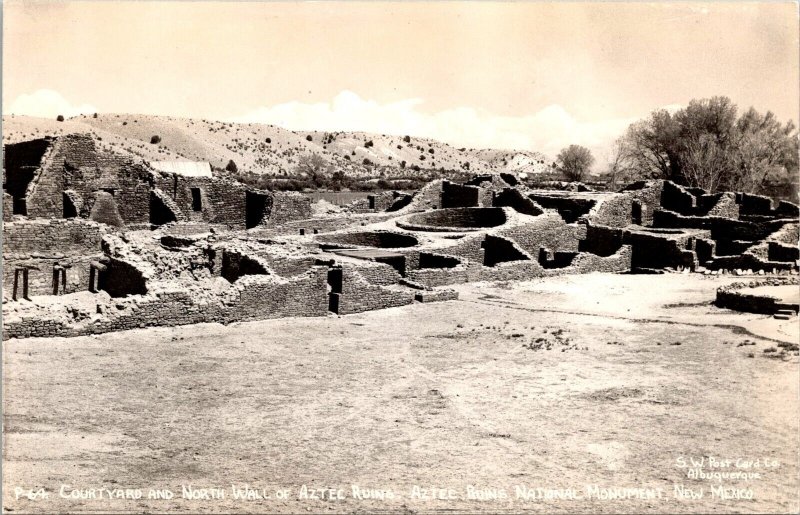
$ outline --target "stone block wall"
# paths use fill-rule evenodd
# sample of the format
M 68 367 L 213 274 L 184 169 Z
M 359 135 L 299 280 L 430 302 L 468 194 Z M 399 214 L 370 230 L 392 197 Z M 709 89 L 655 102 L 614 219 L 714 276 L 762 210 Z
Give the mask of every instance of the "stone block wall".
M 706 213 L 706 215 L 733 218 L 739 218 L 740 214 L 740 207 L 736 200 L 735 194 L 728 192 L 720 194 L 714 203 Z
M 462 185 L 445 180 L 442 184 L 441 201 L 441 208 L 476 207 L 480 206 L 479 198 L 480 194 L 480 188 L 476 186 Z
M 3 221 L 6 222 L 11 221 L 13 216 L 13 197 L 9 194 L 3 191 Z
M 553 212 L 548 212 L 522 225 L 500 229 L 497 234 L 514 240 L 524 251 L 533 256 L 537 256 L 541 248 L 547 248 L 555 252 L 578 252 L 579 240 L 586 239 L 586 226 L 582 224 L 568 224 L 557 214 Z
M 414 300 L 414 290 L 402 287 L 389 287 L 372 284 L 363 277 L 357 268 L 350 266 L 342 266 L 342 291 L 339 302 L 338 314 L 348 314 L 411 304 Z
M 393 267 L 384 263 L 366 261 L 356 266 L 357 271 L 368 283 L 375 285 L 391 285 L 398 284 L 402 277 L 398 271 Z
M 37 219 L 16 221 L 3 224 L 3 255 L 13 254 L 30 255 L 37 253 L 57 253 L 65 255 L 81 255 L 87 253 L 96 253 L 100 251 L 103 236 L 107 233 L 107 229 L 102 225 L 89 221 L 74 219 L 55 219 L 51 220 Z
M 686 189 L 669 181 L 664 181 L 661 197 L 660 206 L 668 210 L 676 212 L 681 214 L 690 215 L 694 213 L 697 207 L 697 198 L 690 192 Z
M 272 208 L 267 221 L 269 225 L 278 225 L 286 222 L 298 220 L 308 219 L 312 217 L 311 202 L 310 198 L 301 194 L 294 192 L 273 192 L 272 197 L 273 201 Z
M 65 268 L 65 274 L 58 281 L 66 280 L 66 285 L 58 284 L 58 294 L 89 290 L 89 264 L 102 256 L 101 242 L 106 230 L 102 225 L 92 222 L 74 219 L 57 219 L 53 220 L 33 219 L 3 223 L 3 282 L 4 296 L 11 298 L 13 291 L 14 276 L 16 268 L 29 268 L 29 295 L 52 295 L 54 291 L 53 267 L 60 266 Z M 22 295 L 22 285 L 20 284 L 18 293 Z

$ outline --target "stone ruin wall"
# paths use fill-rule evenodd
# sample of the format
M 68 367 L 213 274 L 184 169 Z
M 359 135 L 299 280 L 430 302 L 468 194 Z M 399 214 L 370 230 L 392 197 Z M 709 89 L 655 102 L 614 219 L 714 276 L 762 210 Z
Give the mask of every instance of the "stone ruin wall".
M 325 255 L 288 256 L 250 249 L 239 256 L 239 271 L 227 275 L 231 285 L 223 291 L 211 291 L 204 281 L 225 275 L 225 247 L 208 243 L 181 254 L 183 261 L 163 263 L 159 251 L 135 258 L 127 251 L 100 250 L 103 234 L 91 232 L 101 226 L 81 219 L 15 222 L 7 225 L 6 248 L 14 248 L 18 255 L 3 255 L 6 267 L 37 259 L 49 267 L 50 276 L 31 272 L 31 294 L 51 294 L 54 256 L 44 255 L 52 233 L 58 238 L 74 238 L 86 231 L 85 243 L 66 242 L 57 259 L 73 261 L 72 291 L 89 288 L 88 271 L 91 260 L 104 258 L 106 291 L 114 297 L 109 304 L 98 304 L 98 316 L 75 321 L 60 315 L 14 318 L 5 326 L 4 338 L 19 336 L 69 336 L 143 327 L 208 322 L 222 323 L 288 316 L 321 316 L 330 312 L 329 275 L 332 267 L 341 269 L 342 281 L 336 313 L 345 314 L 454 297 L 454 292 L 429 288 L 469 281 L 515 281 L 550 275 L 599 271 L 615 272 L 646 266 L 664 267 L 676 263 L 697 266 L 697 256 L 713 255 L 715 240 L 775 237 L 732 259 L 741 265 L 778 255 L 787 259 L 797 247 L 784 221 L 762 220 L 758 217 L 789 216 L 797 210 L 793 204 L 765 202 L 759 196 L 708 194 L 658 182 L 628 189 L 620 195 L 598 195 L 597 200 L 580 199 L 595 205 L 575 223 L 567 223 L 555 209 L 544 210 L 526 195 L 514 195 L 504 180 L 462 185 L 437 180 L 420 190 L 407 206 L 394 213 L 311 219 L 310 198 L 300 194 L 260 192 L 269 196 L 261 226 L 251 230 L 250 237 L 332 231 L 389 220 L 393 216 L 458 205 L 489 207 L 496 204 L 519 206 L 531 216 L 519 215 L 509 206 L 507 223 L 470 232 L 441 249 L 392 249 L 405 257 L 405 278 L 391 265 L 373 260 L 337 260 Z M 247 216 L 247 188 L 224 180 L 158 174 L 112 157 L 92 160 L 85 140 L 58 139 L 45 159 L 28 206 L 63 215 L 63 188 L 69 186 L 83 208 L 81 214 L 92 213 L 92 194 L 99 188 L 105 195 L 111 178 L 115 200 L 131 199 L 131 204 L 118 205 L 119 215 L 128 223 L 142 221 L 128 211 L 146 200 L 148 214 L 151 187 L 163 192 L 190 223 L 164 225 L 163 234 L 177 236 L 211 231 L 213 225 L 243 230 Z M 641 206 L 641 226 L 695 228 L 707 231 L 709 243 L 690 234 L 649 233 L 628 229 L 636 202 Z M 514 255 L 485 266 L 486 249 L 499 246 Z M 192 187 L 202 191 L 202 211 L 193 211 Z M 421 254 L 437 255 L 426 267 L 420 268 Z M 8 290 L 9 277 L 4 268 L 4 287 Z M 386 194 L 378 197 L 391 205 Z
M 15 271 L 20 268 L 30 268 L 28 272 L 29 284 L 29 295 L 54 295 L 54 267 L 61 266 L 65 268 L 66 285 L 59 285 L 59 294 L 89 290 L 89 273 L 90 263 L 102 257 L 101 241 L 107 230 L 103 225 L 87 221 L 58 219 L 60 220 L 34 220 L 7 222 L 3 224 L 3 296 L 10 299 L 13 294 Z M 17 290 L 21 296 L 21 283 Z

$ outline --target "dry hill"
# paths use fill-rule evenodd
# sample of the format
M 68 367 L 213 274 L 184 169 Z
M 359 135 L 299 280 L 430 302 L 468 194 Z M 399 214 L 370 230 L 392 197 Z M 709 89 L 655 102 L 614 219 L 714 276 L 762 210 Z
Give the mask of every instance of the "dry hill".
M 216 167 L 223 168 L 232 159 L 240 171 L 276 176 L 292 174 L 302 154 L 318 154 L 337 169 L 355 177 L 372 175 L 375 167 L 393 167 L 395 176 L 403 176 L 417 170 L 462 170 L 477 173 L 487 172 L 540 173 L 550 168 L 552 161 L 538 152 L 457 148 L 449 144 L 425 138 L 372 134 L 360 132 L 297 132 L 266 124 L 243 124 L 175 117 L 126 114 L 80 115 L 61 122 L 55 120 L 22 116 L 3 116 L 3 143 L 11 143 L 51 135 L 86 133 L 93 134 L 102 147 L 133 155 L 145 160 L 206 160 Z

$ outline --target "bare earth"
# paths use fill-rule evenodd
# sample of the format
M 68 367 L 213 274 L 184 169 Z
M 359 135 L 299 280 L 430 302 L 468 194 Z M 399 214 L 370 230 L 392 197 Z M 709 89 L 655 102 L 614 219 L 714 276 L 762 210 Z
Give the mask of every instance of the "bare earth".
M 517 284 L 459 285 L 460 301 L 410 306 L 349 316 L 148 329 L 83 338 L 11 340 L 4 347 L 4 505 L 14 512 L 367 512 L 506 511 L 567 512 L 798 512 L 800 426 L 797 353 L 779 342 L 798 343 L 798 318 L 786 321 L 711 307 L 716 287 L 734 280 L 693 275 L 634 276 L 594 274 L 558 277 Z M 761 479 L 691 479 L 678 463 L 704 457 L 702 472 L 759 472 Z M 602 499 L 606 488 L 648 488 L 662 493 L 662 499 Z M 223 499 L 184 499 L 182 486 L 194 489 L 223 488 Z M 354 498 L 352 487 L 391 490 L 393 498 L 380 500 Z M 269 499 L 235 500 L 231 486 L 247 483 Z M 718 487 L 752 490 L 753 499 L 720 499 Z M 322 500 L 299 498 L 304 484 L 310 489 L 342 489 Z M 537 487 L 545 491 L 575 489 L 576 499 L 536 498 Z M 115 489 L 142 489 L 143 500 L 108 499 Z M 492 490 L 497 500 L 468 499 L 469 486 Z M 95 490 L 96 499 L 62 498 L 58 492 Z M 172 490 L 173 499 L 147 499 L 150 488 Z M 677 499 L 676 484 L 691 489 L 699 499 Z M 28 500 L 22 492 L 43 488 L 49 498 Z M 533 489 L 533 498 L 518 498 L 521 488 Z M 279 489 L 288 489 L 288 499 L 275 498 Z

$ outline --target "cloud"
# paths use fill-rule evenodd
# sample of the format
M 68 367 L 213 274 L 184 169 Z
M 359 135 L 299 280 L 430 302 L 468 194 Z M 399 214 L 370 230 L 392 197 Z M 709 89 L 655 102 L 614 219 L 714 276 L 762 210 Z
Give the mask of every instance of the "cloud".
M 458 146 L 539 151 L 554 157 L 559 150 L 571 144 L 583 145 L 597 152 L 603 152 L 636 118 L 622 118 L 599 121 L 580 121 L 559 105 L 550 105 L 532 114 L 514 117 L 498 116 L 468 107 L 460 107 L 428 114 L 420 109 L 423 100 L 416 98 L 386 104 L 364 99 L 350 91 L 342 91 L 331 102 L 311 103 L 291 102 L 261 108 L 229 120 L 235 122 L 272 124 L 292 130 L 343 131 L 356 131 L 432 138 Z
M 10 105 L 4 106 L 3 111 L 4 114 L 11 114 L 32 116 L 46 118 L 54 118 L 59 115 L 66 117 L 70 117 L 82 114 L 89 114 L 97 112 L 96 108 L 90 104 L 73 105 L 59 93 L 55 91 L 47 89 L 41 89 L 29 94 L 23 94 L 17 97 Z

